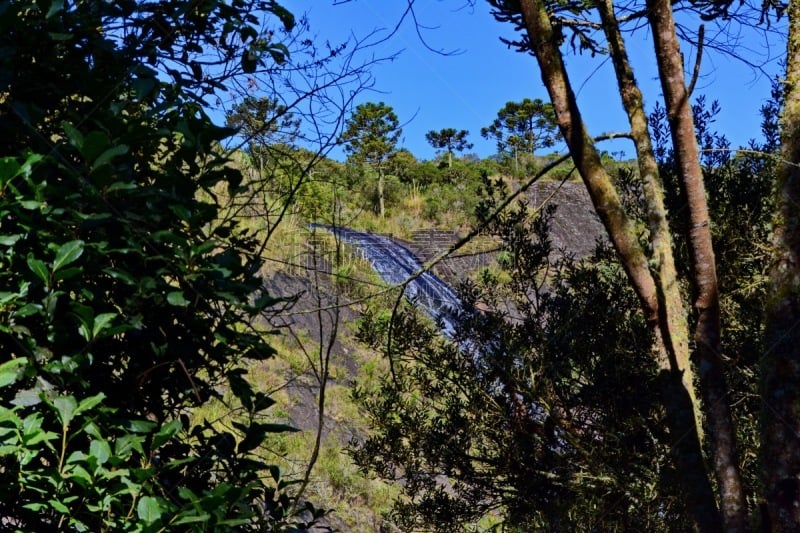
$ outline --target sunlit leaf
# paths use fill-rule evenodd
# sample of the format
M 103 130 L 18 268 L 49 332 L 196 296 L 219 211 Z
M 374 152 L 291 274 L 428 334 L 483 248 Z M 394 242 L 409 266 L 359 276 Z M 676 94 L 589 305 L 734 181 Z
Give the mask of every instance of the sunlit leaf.
M 52 267 L 54 272 L 57 271 L 64 266 L 73 262 L 81 256 L 84 250 L 84 242 L 81 240 L 76 240 L 65 243 L 61 246 L 57 252 Z
M 160 502 L 158 498 L 150 496 L 144 496 L 139 501 L 137 505 L 137 515 L 146 525 L 154 522 L 160 518 L 162 513 L 162 510 Z

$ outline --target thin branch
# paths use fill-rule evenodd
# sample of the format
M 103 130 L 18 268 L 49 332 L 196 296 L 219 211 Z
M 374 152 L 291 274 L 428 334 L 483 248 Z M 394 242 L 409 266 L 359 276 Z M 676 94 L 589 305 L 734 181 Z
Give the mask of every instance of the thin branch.
M 697 55 L 691 80 L 687 90 L 687 98 L 692 95 L 699 75 L 702 58 L 705 25 L 701 24 L 698 29 L 697 42 Z

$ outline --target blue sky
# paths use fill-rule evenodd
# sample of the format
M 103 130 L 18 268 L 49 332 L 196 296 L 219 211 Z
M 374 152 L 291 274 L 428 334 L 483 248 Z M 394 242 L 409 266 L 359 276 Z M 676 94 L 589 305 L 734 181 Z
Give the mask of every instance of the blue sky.
M 403 124 L 402 145 L 421 159 L 432 159 L 436 154 L 423 137 L 428 130 L 449 127 L 469 130 L 474 152 L 485 158 L 496 151 L 494 143 L 480 138 L 480 128 L 488 125 L 506 101 L 519 101 L 526 97 L 547 99 L 534 58 L 508 49 L 498 38 L 513 36 L 511 25 L 498 23 L 490 16 L 488 2 L 477 0 L 472 8 L 463 0 L 416 0 L 416 10 L 423 38 L 431 48 L 453 53 L 443 56 L 425 48 L 412 22 L 408 20 L 393 37 L 370 50 L 377 58 L 399 53 L 395 59 L 377 65 L 371 70 L 375 80 L 373 89 L 360 95 L 356 102 L 383 101 L 392 106 Z M 715 125 L 737 146 L 759 136 L 760 106 L 769 93 L 771 78 L 780 73 L 779 59 L 785 53 L 780 38 L 734 26 L 737 51 L 754 63 L 764 64 L 760 71 L 726 55 L 706 48 L 695 95 L 705 94 L 708 100 L 718 99 L 723 107 Z M 307 12 L 315 39 L 336 42 L 352 35 L 363 37 L 377 29 L 385 36 L 397 23 L 406 5 L 406 0 L 355 0 L 337 5 L 331 0 L 316 0 L 312 3 L 295 0 L 286 0 L 285 5 L 296 13 Z M 612 70 L 606 58 L 570 55 L 566 62 L 591 134 L 626 131 L 627 123 L 618 98 Z M 628 45 L 649 111 L 661 96 L 646 27 Z M 602 145 L 609 151 L 625 150 L 629 157 L 633 149 L 623 143 Z M 689 65 L 693 65 L 695 51 L 687 47 L 683 51 Z M 718 32 L 713 23 L 707 23 L 706 35 L 711 36 Z

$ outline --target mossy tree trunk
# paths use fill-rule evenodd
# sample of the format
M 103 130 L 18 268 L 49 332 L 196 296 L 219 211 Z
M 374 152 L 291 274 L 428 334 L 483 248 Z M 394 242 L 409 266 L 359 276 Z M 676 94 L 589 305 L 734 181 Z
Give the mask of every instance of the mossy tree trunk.
M 746 525 L 746 506 L 739 470 L 734 430 L 721 356 L 720 308 L 716 269 L 704 180 L 694 122 L 671 4 L 670 0 L 648 0 L 648 17 L 654 40 L 656 60 L 684 196 L 688 209 L 688 244 L 693 285 L 696 320 L 694 335 L 704 410 L 712 449 L 712 462 L 718 485 L 721 514 L 725 530 L 731 532 L 745 531 Z
M 800 327 L 800 205 L 800 74 L 800 3 L 795 0 L 789 3 L 789 31 L 781 141 L 782 149 L 782 163 L 779 167 L 776 191 L 779 209 L 776 227 L 776 257 L 772 272 L 772 297 L 768 307 L 767 342 L 763 370 L 763 387 L 764 401 L 762 455 L 766 506 L 762 517 L 764 530 L 779 532 L 800 531 Z

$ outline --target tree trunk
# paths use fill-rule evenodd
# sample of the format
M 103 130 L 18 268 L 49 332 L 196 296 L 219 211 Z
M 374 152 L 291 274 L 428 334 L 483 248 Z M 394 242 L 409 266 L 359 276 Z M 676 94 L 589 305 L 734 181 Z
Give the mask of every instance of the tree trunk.
M 763 385 L 764 403 L 762 453 L 766 508 L 763 518 L 765 530 L 777 532 L 800 531 L 800 327 L 800 205 L 800 76 L 800 2 L 794 0 L 789 2 L 789 29 L 781 141 L 782 163 L 779 167 L 777 189 L 779 211 L 776 223 L 776 260 L 771 274 L 772 294 L 768 305 L 766 354 L 763 365 Z
M 677 360 L 686 362 L 690 361 L 688 341 L 688 326 L 685 309 L 678 282 L 673 253 L 673 246 L 664 203 L 664 193 L 652 144 L 642 94 L 636 82 L 614 11 L 612 0 L 599 0 L 597 7 L 608 42 L 610 54 L 615 71 L 622 102 L 628 116 L 632 137 L 636 151 L 638 168 L 643 187 L 643 194 L 652 250 L 651 269 L 656 278 L 663 322 L 670 333 Z
M 519 171 L 518 156 L 518 148 L 515 144 L 514 149 L 515 169 L 515 173 L 518 173 Z
M 383 172 L 380 167 L 378 170 L 378 188 L 379 210 L 379 214 L 381 218 L 385 217 L 384 187 L 384 177 Z
M 734 428 L 730 409 L 721 356 L 719 295 L 706 195 L 693 118 L 670 0 L 648 0 L 648 17 L 653 34 L 656 57 L 676 159 L 687 204 L 689 217 L 688 241 L 694 289 L 696 293 L 694 305 L 697 316 L 695 338 L 703 403 L 712 449 L 712 461 L 720 492 L 721 510 L 725 531 L 744 531 L 746 524 L 746 506 L 739 471 Z
M 697 525 L 703 531 L 720 531 L 721 523 L 709 478 L 705 470 L 698 428 L 699 417 L 688 353 L 679 348 L 686 342 L 686 332 L 671 331 L 665 306 L 659 306 L 659 289 L 649 269 L 648 259 L 639 243 L 634 226 L 626 215 L 612 182 L 602 165 L 599 154 L 583 123 L 558 46 L 560 37 L 555 33 L 542 0 L 521 0 L 520 5 L 524 23 L 540 68 L 543 81 L 548 90 L 555 111 L 557 122 L 577 168 L 588 190 L 596 210 L 607 231 L 625 270 L 642 304 L 647 321 L 653 329 L 657 345 L 656 359 L 661 369 L 664 400 L 668 415 L 677 465 L 685 485 L 690 510 Z

